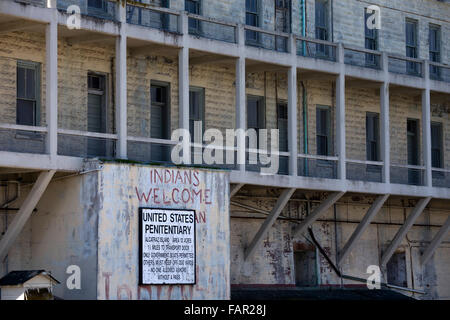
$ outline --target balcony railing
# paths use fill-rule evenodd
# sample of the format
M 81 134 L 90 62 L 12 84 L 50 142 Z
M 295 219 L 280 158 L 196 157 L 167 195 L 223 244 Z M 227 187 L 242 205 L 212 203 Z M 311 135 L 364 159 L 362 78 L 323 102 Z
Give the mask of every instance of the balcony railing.
M 439 81 L 450 82 L 450 65 L 447 65 L 439 63 L 429 61 L 429 69 L 430 79 Z
M 289 34 L 280 32 L 266 30 L 256 27 L 246 25 L 244 26 L 245 32 L 245 41 L 246 45 L 256 47 L 262 48 L 275 51 L 284 52 L 289 52 L 288 44 Z
M 132 2 L 127 4 L 126 11 L 126 19 L 127 23 L 156 29 L 174 33 L 180 33 L 180 12 L 170 9 L 152 6 L 136 2 Z
M 339 158 L 336 156 L 324 156 L 305 154 L 298 154 L 298 162 L 297 160 L 298 168 L 298 175 L 300 176 L 318 178 L 337 179 L 337 165 Z
M 297 51 L 297 55 L 307 57 L 331 61 L 336 62 L 337 58 L 336 53 L 338 44 L 331 42 L 317 39 L 313 39 L 304 37 L 297 36 L 296 39 Z
M 425 173 L 425 166 L 395 164 L 391 164 L 390 169 L 390 177 L 391 183 L 398 184 L 405 184 L 410 185 L 423 186 L 425 181 L 424 177 Z
M 418 77 L 423 77 L 423 66 L 424 60 L 402 56 L 392 54 L 388 54 L 388 65 L 389 72 L 393 73 L 400 74 L 408 75 Z
M 361 48 L 350 46 L 344 44 L 344 60 L 345 64 L 346 64 L 368 68 L 381 69 L 382 57 L 382 52 Z
M 348 180 L 360 181 L 375 182 L 379 182 L 379 183 L 383 182 L 382 177 L 382 171 L 384 163 L 380 161 L 367 161 L 359 160 L 347 159 L 346 164 L 346 176 Z
M 200 15 L 188 14 L 189 19 L 188 22 L 188 31 L 190 35 L 196 36 L 204 38 L 227 42 L 232 43 L 237 43 L 236 35 L 237 29 L 237 24 L 229 23 L 201 16 Z
M 79 13 L 82 15 L 94 17 L 108 20 L 117 21 L 118 17 L 118 2 L 115 0 L 110 0 L 94 1 L 91 3 L 87 0 L 57 0 L 56 4 L 58 10 L 72 14 L 72 11 L 70 10 L 70 6 L 75 5 L 79 7 L 81 12 Z
M 48 130 L 46 126 L 34 126 L 10 124 L 6 123 L 0 123 L 0 150 L 3 151 L 16 152 L 23 153 L 21 152 L 40 154 L 46 154 L 46 139 Z
M 432 168 L 432 183 L 434 187 L 450 188 L 450 170 L 441 168 Z

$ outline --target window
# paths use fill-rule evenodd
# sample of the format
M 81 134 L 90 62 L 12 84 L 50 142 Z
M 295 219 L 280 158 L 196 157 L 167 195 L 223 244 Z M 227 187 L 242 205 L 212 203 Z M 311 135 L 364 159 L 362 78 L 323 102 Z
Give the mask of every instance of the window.
M 367 9 L 364 9 L 365 15 L 364 25 L 365 27 L 365 48 L 367 49 L 374 50 L 378 50 L 378 30 L 376 29 L 369 29 L 367 26 L 367 21 L 370 15 L 371 14 L 367 13 Z M 377 56 L 369 53 L 365 55 L 366 61 L 366 65 L 371 65 L 376 66 L 378 65 Z
M 412 58 L 418 58 L 417 31 L 417 21 L 407 19 L 406 22 L 406 56 Z M 419 70 L 418 69 L 418 64 L 415 62 L 407 62 L 407 72 L 411 74 L 418 74 Z
M 258 27 L 259 25 L 259 11 L 258 0 L 246 0 L 246 24 L 250 26 Z M 255 44 L 258 43 L 258 34 L 256 31 L 246 30 L 246 42 L 251 44 Z
M 102 9 L 106 9 L 106 4 L 104 0 L 88 0 L 88 6 L 89 8 Z
M 432 122 L 431 125 L 431 145 L 432 167 L 435 168 L 443 168 L 443 151 L 442 153 L 443 145 L 443 136 L 442 123 Z
M 105 90 L 106 78 L 105 76 L 92 73 L 89 73 L 87 78 L 88 84 L 88 95 L 87 118 L 87 132 L 106 133 L 106 99 Z M 88 138 L 87 143 L 87 156 L 106 156 L 106 141 L 102 139 Z
M 200 15 L 200 4 L 201 6 L 200 0 L 185 0 L 185 10 L 189 13 Z M 195 34 L 200 32 L 200 21 L 195 19 L 190 18 L 188 22 L 189 28 L 189 33 L 193 33 Z
M 316 110 L 316 135 L 317 151 L 317 155 L 329 156 L 332 152 L 331 140 L 331 112 L 330 107 L 318 106 Z
M 328 0 L 316 0 L 315 5 L 315 28 L 316 38 L 322 40 L 328 40 L 329 36 L 328 25 Z M 328 46 L 321 44 L 317 44 L 316 47 L 317 53 L 320 55 L 328 55 Z
M 205 127 L 204 114 L 204 88 L 191 88 L 189 94 L 189 123 L 190 129 L 191 141 L 194 141 L 194 132 L 195 134 L 194 126 L 196 121 L 202 121 L 202 130 L 203 132 Z M 202 137 L 199 137 L 199 141 L 202 141 Z
M 407 119 L 407 147 L 408 161 L 408 165 L 413 165 L 415 166 L 419 165 L 419 120 L 415 119 Z M 421 174 L 420 170 L 414 169 L 408 169 L 408 183 L 414 185 L 420 184 L 421 178 L 420 180 Z
M 433 25 L 429 25 L 429 60 L 433 62 L 440 62 L 441 60 L 441 55 L 440 51 L 441 43 L 441 31 L 440 26 Z M 439 67 L 431 65 L 430 66 L 430 76 L 435 79 L 439 79 Z
M 387 280 L 388 284 L 390 284 L 402 287 L 408 287 L 407 280 L 406 259 L 405 252 L 398 252 L 393 254 L 393 255 L 387 264 Z
M 275 30 L 281 32 L 289 33 L 291 30 L 291 20 L 290 16 L 291 0 L 275 0 Z M 281 51 L 287 51 L 287 42 L 286 38 L 276 36 L 276 50 Z
M 378 113 L 366 113 L 366 150 L 367 160 L 372 161 L 380 161 L 379 142 L 379 117 Z
M 16 82 L 17 80 L 16 123 L 20 125 L 26 125 L 35 126 L 39 125 L 40 101 L 40 63 L 20 61 L 17 64 L 17 75 Z
M 265 128 L 265 110 L 264 101 L 263 97 L 249 96 L 247 98 L 247 129 L 255 129 L 257 134 L 257 141 L 259 138 L 259 129 Z M 257 146 L 259 146 L 259 141 L 258 141 Z
M 151 138 L 165 139 L 169 139 L 170 121 L 169 87 L 167 83 L 152 82 L 150 92 L 151 103 L 150 124 L 151 125 L 150 132 Z M 169 150 L 166 145 L 152 144 L 151 147 L 151 160 L 158 161 L 168 161 L 169 154 Z
M 279 149 L 281 152 L 285 152 L 289 151 L 288 142 L 288 107 L 286 102 L 279 102 L 277 105 L 277 123 L 279 131 Z M 281 156 L 279 160 L 279 167 L 280 165 L 279 174 L 288 174 L 288 157 Z

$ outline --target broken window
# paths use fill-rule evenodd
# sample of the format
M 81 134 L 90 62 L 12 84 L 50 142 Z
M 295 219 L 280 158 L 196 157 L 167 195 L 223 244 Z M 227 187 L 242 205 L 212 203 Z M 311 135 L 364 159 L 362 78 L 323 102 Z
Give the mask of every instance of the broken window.
M 387 278 L 388 284 L 390 284 L 402 287 L 407 287 L 407 280 L 406 261 L 406 257 L 405 252 L 396 252 L 391 258 L 387 264 Z

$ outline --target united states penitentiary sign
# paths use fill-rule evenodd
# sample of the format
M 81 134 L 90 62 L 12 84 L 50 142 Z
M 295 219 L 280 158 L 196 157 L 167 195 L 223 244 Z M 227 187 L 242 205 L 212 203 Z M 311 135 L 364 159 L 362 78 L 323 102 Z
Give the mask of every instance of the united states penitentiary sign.
M 196 255 L 195 250 L 195 210 L 168 209 L 148 208 L 139 208 L 140 274 L 140 284 L 144 285 L 155 284 L 195 284 Z

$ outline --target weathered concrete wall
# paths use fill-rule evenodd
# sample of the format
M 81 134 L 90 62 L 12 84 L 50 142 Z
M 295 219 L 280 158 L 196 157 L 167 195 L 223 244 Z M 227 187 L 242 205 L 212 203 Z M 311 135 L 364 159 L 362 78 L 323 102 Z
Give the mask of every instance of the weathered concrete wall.
M 97 295 L 96 281 L 97 277 L 97 228 L 100 199 L 98 195 L 98 175 L 96 171 L 85 175 L 67 178 L 51 182 L 29 220 L 8 254 L 6 262 L 1 264 L 1 277 L 9 271 L 18 270 L 45 269 L 62 283 L 54 287 L 54 294 L 64 299 L 95 299 Z M 81 290 L 69 290 L 65 283 L 70 275 L 65 272 L 70 265 L 76 265 L 80 267 L 81 273 Z M 0 211 L 0 230 L 5 231 L 16 215 L 13 211 Z M 20 198 L 8 207 L 19 208 L 31 188 L 30 184 L 28 187 L 22 187 Z M 8 199 L 15 197 L 14 186 L 10 187 Z M 1 203 L 3 203 L 4 188 L 1 188 Z
M 254 256 L 244 263 L 243 257 L 245 248 L 250 242 L 263 222 L 264 215 L 231 205 L 231 285 L 295 285 L 295 268 L 293 254 L 295 247 L 311 245 L 311 240 L 307 232 L 292 238 L 292 228 L 296 225 L 296 221 L 286 221 L 286 217 L 294 220 L 303 218 L 307 215 L 305 198 L 298 192 L 288 204 L 281 215 L 255 252 Z M 416 225 L 410 230 L 398 249 L 406 254 L 406 277 L 408 287 L 425 291 L 426 295 L 415 295 L 420 299 L 448 299 L 450 295 L 450 280 L 447 272 L 450 252 L 450 234 L 446 237 L 426 266 L 420 266 L 420 255 L 448 216 L 448 204 L 433 203 L 431 208 L 427 208 L 416 221 Z M 379 265 L 382 254 L 409 213 L 414 202 L 392 198 L 382 209 L 368 228 L 349 255 L 342 263 L 342 273 L 365 279 L 370 275 L 366 273 L 368 265 Z M 336 217 L 333 206 L 312 226 L 315 237 L 332 261 L 336 261 L 336 252 L 341 250 L 372 203 L 373 198 L 360 196 L 356 197 L 346 196 L 336 205 Z M 246 188 L 232 200 L 270 212 L 276 200 L 275 193 L 269 190 L 254 190 Z M 319 284 L 326 286 L 340 285 L 341 279 L 337 276 L 323 256 L 319 254 Z M 312 210 L 320 198 L 320 194 L 307 193 L 312 202 Z M 356 285 L 365 285 L 351 280 L 344 280 L 343 284 Z M 382 281 L 386 281 L 386 270 L 382 270 Z
M 229 249 L 229 175 L 220 171 L 215 172 L 198 169 L 183 169 L 113 164 L 106 164 L 101 174 L 99 183 L 102 205 L 99 211 L 98 252 L 98 264 L 97 299 L 230 299 L 230 287 L 229 270 L 230 266 Z M 194 209 L 196 213 L 196 275 L 197 283 L 193 285 L 155 285 L 138 286 L 139 269 L 138 236 L 138 207 L 186 209 Z M 162 183 L 155 175 L 160 174 L 163 178 Z

